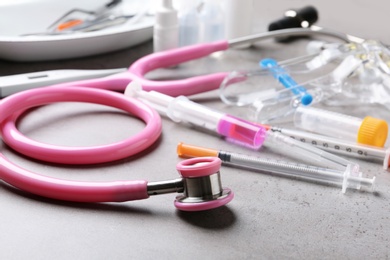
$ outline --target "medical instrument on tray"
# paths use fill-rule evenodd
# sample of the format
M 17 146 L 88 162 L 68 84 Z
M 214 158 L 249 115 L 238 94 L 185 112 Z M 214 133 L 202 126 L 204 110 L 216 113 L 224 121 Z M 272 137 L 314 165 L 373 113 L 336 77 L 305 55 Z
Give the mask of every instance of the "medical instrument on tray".
M 132 82 L 125 91 L 125 95 L 139 99 L 154 108 L 161 114 L 168 116 L 173 122 L 182 122 L 207 129 L 226 137 L 226 140 L 249 147 L 253 149 L 258 149 L 263 145 L 271 147 L 283 153 L 287 151 L 289 156 L 295 156 L 303 160 L 314 162 L 320 165 L 345 168 L 348 164 L 352 164 L 348 160 L 292 139 L 279 133 L 275 133 L 271 131 L 266 131 L 265 127 L 228 115 L 201 105 L 191 101 L 187 97 L 181 96 L 174 98 L 155 91 L 143 91 L 141 85 L 137 82 Z M 355 164 L 352 170 L 358 173 L 359 165 Z
M 374 191 L 375 176 L 371 179 L 362 177 L 361 171 L 358 176 L 353 176 L 352 165 L 347 165 L 344 170 L 336 170 L 327 168 L 323 168 L 301 164 L 263 157 L 258 157 L 242 154 L 212 149 L 179 143 L 177 147 L 177 154 L 182 158 L 208 156 L 218 157 L 224 163 L 228 165 L 234 165 L 257 170 L 279 174 L 283 176 L 296 177 L 308 180 L 312 180 L 324 183 L 330 183 L 342 186 L 342 193 L 346 192 L 347 188 L 357 189 L 358 190 L 362 188 Z
M 0 98 L 2 98 L 18 92 L 32 88 L 52 85 L 66 81 L 73 81 L 86 79 L 90 79 L 102 77 L 126 71 L 126 68 L 120 68 L 118 69 L 94 70 L 77 70 L 73 69 L 63 70 L 55 70 L 36 72 L 27 73 L 0 77 Z
M 143 6 L 134 11 L 134 7 L 129 7 L 123 4 L 119 6 L 118 5 L 120 1 L 113 1 L 99 8 L 95 11 L 91 11 L 80 9 L 73 9 L 64 15 L 51 25 L 45 31 L 29 33 L 20 35 L 21 36 L 45 36 L 52 35 L 50 36 L 67 35 L 77 33 L 91 32 L 109 28 L 125 24 L 127 26 L 137 23 L 148 13 L 149 5 Z
M 388 125 L 386 121 L 368 116 L 363 119 L 335 112 L 312 107 L 298 106 L 295 111 L 293 121 L 295 126 L 302 129 L 321 134 L 363 144 L 381 147 L 383 147 L 387 139 L 388 131 Z
M 73 22 L 71 27 L 68 23 L 59 25 L 57 34 L 63 33 L 84 32 L 96 31 L 123 24 L 130 20 L 130 19 L 134 22 L 133 18 L 137 17 L 136 16 L 136 15 L 131 14 L 129 15 L 109 15 L 109 16 L 96 19 L 89 21 L 80 21 L 80 24 L 74 24 Z M 56 32 L 51 33 L 55 35 Z
M 69 11 L 64 14 L 50 25 L 47 30 L 51 32 L 61 31 L 69 29 L 73 29 L 78 26 L 86 22 L 93 20 L 97 20 L 109 16 L 111 9 L 115 7 L 123 1 L 121 0 L 113 0 L 102 6 L 93 11 L 89 10 L 85 10 L 76 8 Z M 78 13 L 82 14 L 84 18 L 74 18 L 73 15 Z M 80 16 L 75 16 L 78 17 Z
M 293 129 L 284 128 L 273 126 L 266 126 L 271 131 L 278 132 L 290 137 L 301 142 L 313 145 L 320 149 L 339 154 L 354 157 L 358 159 L 362 159 L 372 161 L 379 161 L 383 163 L 383 169 L 386 170 L 389 168 L 390 158 L 390 148 L 384 148 L 373 146 L 357 144 L 356 142 L 345 141 L 345 140 L 334 138 Z

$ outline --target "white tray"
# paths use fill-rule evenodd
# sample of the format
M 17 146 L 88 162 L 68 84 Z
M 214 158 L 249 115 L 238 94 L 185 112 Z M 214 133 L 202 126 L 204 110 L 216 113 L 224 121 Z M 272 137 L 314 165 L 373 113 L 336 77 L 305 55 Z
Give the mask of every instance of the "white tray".
M 93 10 L 110 1 L 108 0 L 69 0 L 65 1 L 53 0 L 12 0 L 10 1 L 0 1 L 0 59 L 16 61 L 39 61 L 65 59 L 81 57 L 105 53 L 122 49 L 139 44 L 152 38 L 153 31 L 154 17 L 149 15 L 144 16 L 137 22 L 133 24 L 126 23 L 97 31 L 60 35 L 46 35 L 22 36 L 20 35 L 40 32 L 44 32 L 48 26 L 66 12 L 76 7 L 89 10 Z M 143 9 L 149 1 L 129 0 L 125 0 L 126 8 Z

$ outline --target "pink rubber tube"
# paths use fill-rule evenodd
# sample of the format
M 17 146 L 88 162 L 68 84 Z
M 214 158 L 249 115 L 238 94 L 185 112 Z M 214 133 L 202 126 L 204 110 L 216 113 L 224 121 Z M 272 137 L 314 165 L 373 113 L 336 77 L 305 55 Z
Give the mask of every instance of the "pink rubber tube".
M 147 181 L 142 180 L 138 181 L 125 181 L 103 182 L 90 182 L 72 181 L 48 177 L 28 171 L 12 163 L 8 160 L 0 153 L 0 178 L 4 181 L 19 189 L 38 195 L 54 199 L 79 202 L 121 202 L 125 201 L 145 199 L 149 197 L 147 193 Z
M 128 98 L 120 94 L 104 90 L 88 88 L 70 88 L 48 87 L 18 93 L 0 101 L 0 121 L 4 141 L 17 151 L 34 158 L 63 163 L 95 163 L 115 160 L 136 154 L 151 145 L 159 136 L 161 132 L 161 120 L 157 112 L 138 100 Z M 60 101 L 73 101 L 97 103 L 122 109 L 139 117 L 147 123 L 146 127 L 139 133 L 121 142 L 105 146 L 68 148 L 64 147 L 58 147 L 39 143 L 29 139 L 21 134 L 15 127 L 14 123 L 20 113 L 16 113 L 32 107 Z M 147 181 L 143 180 L 135 181 L 87 182 L 65 180 L 45 176 L 28 171 L 14 164 L 8 160 L 0 152 L 0 179 L 20 189 L 45 197 L 62 200 L 82 202 L 119 202 L 123 201 L 145 199 L 149 197 L 147 193 Z
M 89 88 L 70 88 L 49 87 L 45 88 L 40 88 L 18 93 L 2 100 L 0 104 L 1 112 L 0 118 L 1 126 L 1 132 L 4 142 L 17 151 L 27 156 L 37 159 L 56 163 L 71 164 L 87 164 L 108 162 L 128 157 L 137 153 L 145 149 L 155 142 L 161 133 L 161 119 L 157 112 L 138 100 L 129 98 L 117 93 L 109 91 Z M 113 144 L 91 147 L 64 147 L 40 143 L 30 139 L 19 132 L 15 126 L 15 122 L 19 114 L 12 113 L 15 111 L 23 111 L 29 108 L 50 103 L 63 101 L 90 102 L 114 107 L 121 109 L 141 118 L 147 125 L 142 131 L 122 141 Z
M 124 91 L 129 83 L 135 80 L 140 82 L 143 86 L 143 90 L 148 91 L 154 90 L 174 97 L 181 95 L 187 96 L 217 89 L 228 74 L 225 72 L 220 72 L 211 74 L 176 80 L 166 80 L 162 81 L 144 78 L 146 74 L 156 69 L 172 67 L 181 63 L 199 58 L 204 57 L 218 51 L 226 50 L 229 46 L 227 41 L 217 41 L 219 42 L 205 43 L 154 53 L 146 56 L 136 61 L 129 67 L 128 71 L 102 78 L 85 80 L 58 84 L 57 87 L 79 87 L 77 86 L 105 89 L 119 91 Z
M 174 66 L 184 62 L 204 57 L 218 51 L 228 50 L 229 46 L 228 41 L 216 41 L 218 42 L 205 43 L 154 53 L 146 56 L 134 62 L 128 71 L 134 75 L 131 79 L 141 82 L 144 91 L 148 91 L 152 90 L 175 97 L 181 95 L 187 96 L 217 89 L 228 74 L 229 73 L 223 72 L 177 80 L 157 81 L 150 80 L 145 78 L 144 75 L 149 72 L 158 68 L 165 68 Z

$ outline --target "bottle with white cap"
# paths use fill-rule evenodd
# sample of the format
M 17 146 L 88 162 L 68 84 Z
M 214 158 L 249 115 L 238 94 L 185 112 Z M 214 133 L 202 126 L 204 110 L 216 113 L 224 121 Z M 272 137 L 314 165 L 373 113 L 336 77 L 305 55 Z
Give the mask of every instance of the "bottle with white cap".
M 154 51 L 156 52 L 171 49 L 178 47 L 179 35 L 178 19 L 178 15 L 177 11 L 173 7 L 172 0 L 162 0 L 162 6 L 156 10 L 154 30 L 153 38 L 154 44 Z

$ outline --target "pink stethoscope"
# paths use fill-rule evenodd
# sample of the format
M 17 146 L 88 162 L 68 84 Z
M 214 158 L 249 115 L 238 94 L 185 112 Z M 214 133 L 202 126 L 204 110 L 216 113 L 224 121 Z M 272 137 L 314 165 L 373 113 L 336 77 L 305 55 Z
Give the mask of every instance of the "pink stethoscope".
M 154 90 L 171 96 L 190 95 L 217 89 L 227 74 L 223 72 L 189 78 L 179 80 L 157 81 L 146 79 L 143 75 L 155 69 L 174 66 L 183 62 L 203 57 L 212 53 L 257 40 L 289 35 L 330 34 L 326 31 L 313 31 L 309 29 L 288 29 L 251 36 L 229 41 L 221 41 L 196 45 L 150 54 L 133 63 L 127 71 L 103 78 L 87 80 L 58 84 L 53 86 L 23 91 L 0 100 L 0 130 L 4 142 L 18 152 L 35 159 L 56 163 L 67 164 L 88 164 L 101 163 L 118 160 L 138 153 L 150 146 L 159 138 L 162 130 L 161 119 L 157 112 L 139 100 L 108 90 L 123 91 L 129 83 L 136 80 L 143 86 L 143 90 L 149 91 Z M 179 163 L 177 169 L 182 178 L 170 181 L 156 182 L 138 181 L 90 182 L 73 181 L 53 178 L 28 171 L 12 163 L 0 153 L 0 178 L 13 186 L 31 193 L 50 198 L 62 200 L 82 202 L 118 202 L 142 199 L 146 199 L 151 195 L 174 192 L 184 193 L 176 198 L 175 205 L 178 209 L 186 211 L 194 211 L 211 209 L 224 205 L 232 200 L 234 195 L 230 189 L 222 188 L 219 170 L 221 163 L 220 159 L 209 157 L 188 159 Z M 94 103 L 114 107 L 125 111 L 143 120 L 147 124 L 141 132 L 122 141 L 108 145 L 91 147 L 63 147 L 40 143 L 24 136 L 16 127 L 15 123 L 23 112 L 31 108 L 57 102 L 70 102 L 68 101 Z
M 103 78 L 72 82 L 20 92 L 0 100 L 0 120 L 1 134 L 5 143 L 20 153 L 35 159 L 56 163 L 67 164 L 91 164 L 108 162 L 126 158 L 142 151 L 154 143 L 160 136 L 162 129 L 161 119 L 158 113 L 147 105 L 138 100 L 110 90 L 123 91 L 129 83 L 136 80 L 142 83 L 145 90 L 156 90 L 173 96 L 194 94 L 218 88 L 227 73 L 220 73 L 195 77 L 189 79 L 166 81 L 154 81 L 143 78 L 145 74 L 154 69 L 173 66 L 188 60 L 199 58 L 218 51 L 227 49 L 229 44 L 225 41 L 181 48 L 149 55 L 144 57 L 137 61 L 125 72 Z M 0 153 L 0 179 L 18 188 L 42 196 L 62 200 L 82 202 L 116 202 L 145 199 L 152 195 L 174 192 L 183 193 L 176 198 L 174 205 L 179 209 L 186 211 L 194 211 L 211 209 L 224 205 L 233 199 L 234 194 L 230 189 L 222 187 L 219 170 L 221 163 L 220 158 L 194 158 L 180 162 L 176 167 L 182 178 L 170 181 L 154 182 L 144 181 L 84 182 L 59 179 L 41 175 L 24 169 L 12 163 Z M 27 109 L 55 102 L 84 102 L 100 104 L 117 108 L 137 117 L 144 121 L 146 125 L 142 131 L 122 141 L 113 144 L 91 147 L 64 147 L 41 143 L 24 136 L 16 127 L 16 121 Z

